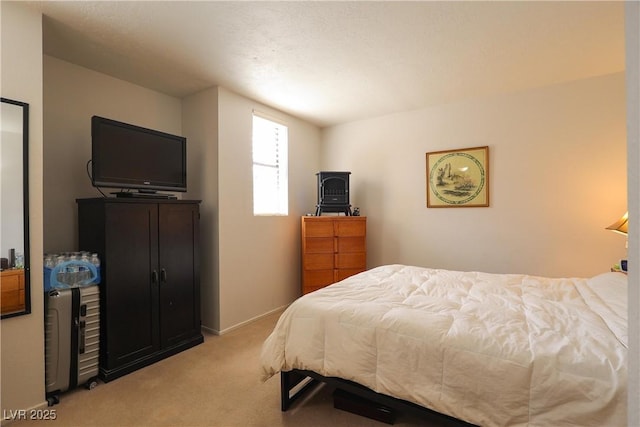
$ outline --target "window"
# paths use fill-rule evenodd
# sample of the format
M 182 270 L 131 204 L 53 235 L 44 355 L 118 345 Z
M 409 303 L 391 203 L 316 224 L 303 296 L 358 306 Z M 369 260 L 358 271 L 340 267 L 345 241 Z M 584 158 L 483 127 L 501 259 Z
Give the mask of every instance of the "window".
M 254 215 L 288 215 L 288 127 L 254 114 L 253 119 L 253 205 Z

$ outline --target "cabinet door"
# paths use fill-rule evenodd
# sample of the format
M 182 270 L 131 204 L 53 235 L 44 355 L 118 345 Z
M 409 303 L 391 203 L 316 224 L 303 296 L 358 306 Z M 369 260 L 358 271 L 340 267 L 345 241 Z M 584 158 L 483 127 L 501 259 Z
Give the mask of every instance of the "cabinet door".
M 158 294 L 157 283 L 153 283 L 152 272 L 157 271 L 158 225 L 157 204 L 108 204 L 105 208 L 105 239 L 106 255 L 101 266 L 105 271 L 105 282 L 99 286 L 104 286 L 106 294 L 106 303 L 105 318 L 100 320 L 106 322 L 106 369 L 113 369 L 151 354 L 159 349 L 158 308 Z
M 199 208 L 197 204 L 161 204 L 159 208 L 159 220 L 160 316 L 161 346 L 165 348 L 175 345 L 200 333 L 199 276 L 198 232 L 199 222 Z

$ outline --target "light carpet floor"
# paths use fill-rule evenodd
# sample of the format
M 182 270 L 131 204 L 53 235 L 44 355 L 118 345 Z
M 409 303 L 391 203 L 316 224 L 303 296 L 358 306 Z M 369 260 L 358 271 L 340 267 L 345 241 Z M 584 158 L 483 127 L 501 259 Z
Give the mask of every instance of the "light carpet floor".
M 280 412 L 279 375 L 265 382 L 261 382 L 259 358 L 262 343 L 272 330 L 279 316 L 279 311 L 221 336 L 207 335 L 203 344 L 107 383 L 100 382 L 96 388 L 88 391 L 82 387 L 60 395 L 60 403 L 49 408 L 55 411 L 56 420 L 40 421 L 18 421 L 10 423 L 11 427 L 40 426 L 88 427 L 93 426 L 125 427 L 196 426 L 210 427 L 279 426 L 301 427 L 310 426 L 383 426 L 387 424 L 333 408 L 332 389 L 324 385 L 298 401 L 286 412 Z M 447 419 L 425 419 L 397 413 L 396 426 L 452 427 L 459 424 Z

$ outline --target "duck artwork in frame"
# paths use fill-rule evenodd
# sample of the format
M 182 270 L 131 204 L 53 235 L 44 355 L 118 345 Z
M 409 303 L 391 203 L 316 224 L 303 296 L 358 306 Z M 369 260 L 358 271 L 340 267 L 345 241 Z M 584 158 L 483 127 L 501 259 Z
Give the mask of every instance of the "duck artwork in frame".
M 432 152 L 426 153 L 426 195 L 428 208 L 447 207 L 489 207 L 489 150 L 488 146 Z

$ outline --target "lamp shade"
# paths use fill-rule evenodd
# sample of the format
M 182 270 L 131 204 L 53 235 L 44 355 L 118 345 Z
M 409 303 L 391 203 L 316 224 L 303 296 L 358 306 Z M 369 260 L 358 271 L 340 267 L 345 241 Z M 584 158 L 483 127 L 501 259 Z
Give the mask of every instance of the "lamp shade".
M 626 212 L 622 217 L 621 219 L 607 227 L 606 228 L 606 229 L 626 235 L 627 235 L 628 231 L 628 212 Z

